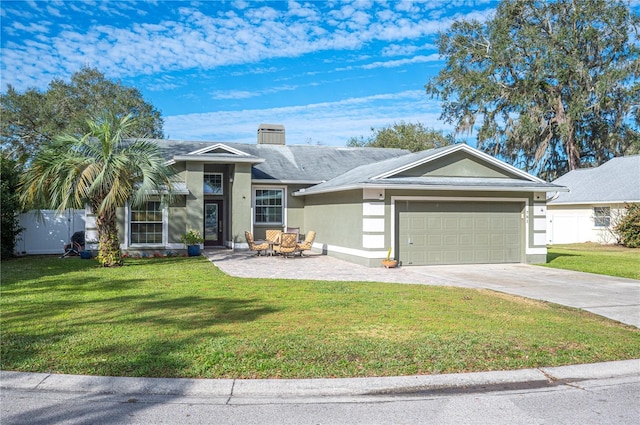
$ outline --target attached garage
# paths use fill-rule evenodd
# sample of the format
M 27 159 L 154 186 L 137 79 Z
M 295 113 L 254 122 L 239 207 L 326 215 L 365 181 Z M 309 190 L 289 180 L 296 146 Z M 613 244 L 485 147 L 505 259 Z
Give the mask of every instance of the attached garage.
M 567 189 L 561 186 L 551 184 L 464 144 L 456 144 L 426 151 L 418 152 L 357 167 L 337 177 L 293 194 L 307 197 L 305 208 L 306 225 L 311 222 L 318 235 L 322 235 L 323 252 L 371 266 L 380 266 L 380 260 L 389 257 L 399 261 L 402 266 L 519 263 L 542 263 L 546 261 L 546 202 L 550 193 Z
M 524 202 L 496 202 L 488 201 L 478 202 L 436 201 L 420 202 L 412 201 L 405 204 L 404 208 L 397 212 L 398 234 L 398 255 L 402 264 L 409 265 L 462 264 L 495 263 L 517 263 L 523 261 L 524 249 Z

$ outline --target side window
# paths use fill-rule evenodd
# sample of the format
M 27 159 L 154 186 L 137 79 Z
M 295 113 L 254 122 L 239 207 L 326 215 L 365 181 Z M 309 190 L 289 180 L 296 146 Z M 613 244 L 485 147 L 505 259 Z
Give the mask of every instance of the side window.
M 284 189 L 255 189 L 254 202 L 255 202 L 254 209 L 255 214 L 254 221 L 255 224 L 283 224 L 284 198 Z
M 594 227 L 610 227 L 610 207 L 594 207 L 593 211 Z
M 136 209 L 131 209 L 130 218 L 130 226 L 131 244 L 162 244 L 163 240 L 163 213 L 160 201 L 149 201 L 143 206 Z

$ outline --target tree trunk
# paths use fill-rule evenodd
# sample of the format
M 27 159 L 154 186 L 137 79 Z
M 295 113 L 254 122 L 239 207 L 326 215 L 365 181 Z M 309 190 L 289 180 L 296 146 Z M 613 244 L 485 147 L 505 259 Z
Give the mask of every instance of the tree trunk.
M 558 95 L 555 120 L 559 128 L 567 156 L 568 165 L 569 171 L 575 170 L 580 168 L 580 151 L 576 145 L 573 120 L 569 117 L 567 117 L 561 95 L 560 97 Z
M 113 267 L 122 265 L 122 257 L 118 238 L 116 208 L 96 214 L 96 223 L 98 231 L 99 243 L 99 251 L 97 259 L 103 267 Z

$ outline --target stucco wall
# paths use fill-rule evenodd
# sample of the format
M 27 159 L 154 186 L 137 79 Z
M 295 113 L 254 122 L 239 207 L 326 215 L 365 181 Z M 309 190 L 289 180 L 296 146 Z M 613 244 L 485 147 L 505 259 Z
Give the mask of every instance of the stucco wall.
M 316 236 L 315 245 L 322 246 L 323 250 L 337 256 L 343 255 L 360 257 L 364 254 L 362 248 L 362 190 L 351 191 L 305 197 L 304 224 L 304 231 L 316 230 Z
M 310 196 L 305 197 L 305 229 L 317 231 L 316 246 L 321 247 L 328 254 L 370 266 L 379 266 L 381 258 L 385 257 L 389 246 L 396 250 L 398 231 L 391 226 L 397 226 L 392 205 L 398 199 L 430 200 L 429 198 L 448 198 L 462 202 L 466 199 L 477 199 L 520 202 L 522 206 L 523 238 L 523 261 L 529 263 L 546 262 L 546 193 L 506 192 L 460 192 L 397 190 L 358 190 Z M 392 240 L 392 233 L 396 240 Z
M 244 232 L 251 229 L 252 217 L 251 219 L 252 211 L 251 204 L 252 200 L 251 189 L 251 164 L 237 164 L 234 171 L 233 182 L 231 186 L 231 217 L 229 217 L 231 223 L 229 244 L 233 247 L 247 247 Z
M 204 220 L 203 184 L 204 170 L 204 164 L 201 162 L 187 162 L 186 169 L 185 180 L 189 189 L 189 193 L 186 197 L 186 225 L 182 232 L 186 232 L 189 227 L 202 231 Z

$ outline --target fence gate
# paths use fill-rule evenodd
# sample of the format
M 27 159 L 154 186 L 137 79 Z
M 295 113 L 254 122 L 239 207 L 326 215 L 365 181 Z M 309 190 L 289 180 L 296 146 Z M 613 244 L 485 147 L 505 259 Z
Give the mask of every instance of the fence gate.
M 64 250 L 64 246 L 70 239 L 72 234 L 77 231 L 81 231 L 85 230 L 85 210 L 79 210 L 69 209 L 60 214 L 54 210 L 31 211 L 27 213 L 20 214 L 19 219 L 20 226 L 25 229 L 18 237 L 15 249 L 18 254 L 62 254 Z

